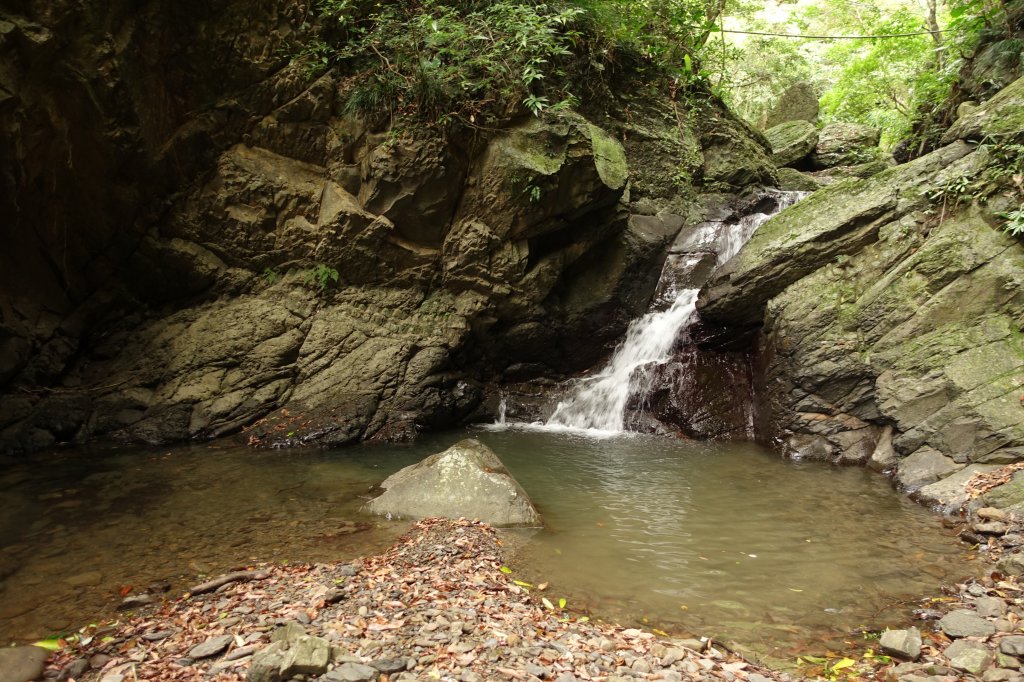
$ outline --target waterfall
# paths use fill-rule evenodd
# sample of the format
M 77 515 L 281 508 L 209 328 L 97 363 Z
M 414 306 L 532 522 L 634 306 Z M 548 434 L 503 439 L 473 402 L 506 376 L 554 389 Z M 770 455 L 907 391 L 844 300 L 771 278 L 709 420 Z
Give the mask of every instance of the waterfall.
M 689 327 L 694 314 L 699 288 L 678 289 L 671 305 L 663 311 L 649 312 L 631 323 L 624 339 L 617 347 L 607 365 L 592 376 L 577 380 L 574 391 L 557 405 L 545 426 L 608 432 L 621 432 L 625 430 L 626 408 L 631 396 L 644 393 L 649 389 L 654 368 L 670 360 L 675 342 Z M 770 194 L 776 209 L 770 213 L 756 212 L 744 216 L 737 221 L 722 228 L 716 241 L 717 261 L 722 264 L 735 255 L 758 227 L 775 214 L 804 197 L 807 193 L 793 192 L 775 192 Z M 666 288 L 673 290 L 671 281 Z M 661 276 L 666 277 L 667 268 Z

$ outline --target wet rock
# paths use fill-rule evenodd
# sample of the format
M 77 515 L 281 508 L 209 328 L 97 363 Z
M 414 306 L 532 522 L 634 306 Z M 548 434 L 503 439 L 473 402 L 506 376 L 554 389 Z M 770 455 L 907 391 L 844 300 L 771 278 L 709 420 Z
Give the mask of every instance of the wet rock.
M 233 638 L 230 634 L 209 639 L 190 649 L 188 655 L 194 659 L 199 659 L 211 657 L 221 653 L 232 643 Z
M 995 628 L 992 623 L 978 616 L 975 612 L 964 609 L 958 609 L 946 614 L 938 623 L 940 629 L 948 636 L 952 638 L 975 637 L 987 637 L 995 633 Z
M 0 648 L 0 671 L 3 671 L 3 682 L 28 682 L 38 678 L 43 674 L 44 665 L 49 653 L 40 647 L 30 646 L 19 646 L 15 647 Z
M 887 653 L 901 657 L 915 662 L 920 656 L 922 642 L 920 632 L 916 627 L 903 630 L 885 630 L 880 639 L 880 647 Z
M 332 682 L 367 682 L 378 679 L 381 671 L 375 668 L 370 666 L 352 662 L 347 662 L 324 675 L 322 679 Z
M 540 524 L 540 517 L 526 493 L 491 450 L 474 439 L 465 439 L 445 451 L 431 456 L 419 463 L 401 470 L 384 481 L 381 485 L 385 492 L 367 504 L 363 509 L 372 513 L 416 518 L 439 517 L 479 519 L 496 526 L 534 526 Z
M 991 521 L 989 522 L 977 523 L 973 524 L 974 531 L 978 533 L 990 535 L 1004 535 L 1009 529 L 1009 525 L 1003 522 L 997 521 Z
M 984 671 L 991 666 L 994 660 L 994 656 L 991 650 L 983 644 L 973 641 L 962 639 L 952 643 L 943 652 L 953 668 L 976 675 L 980 675 Z
M 148 594 L 141 594 L 137 595 L 130 595 L 124 598 L 117 608 L 120 611 L 137 609 L 143 606 L 149 605 L 158 602 L 159 598 L 154 595 Z

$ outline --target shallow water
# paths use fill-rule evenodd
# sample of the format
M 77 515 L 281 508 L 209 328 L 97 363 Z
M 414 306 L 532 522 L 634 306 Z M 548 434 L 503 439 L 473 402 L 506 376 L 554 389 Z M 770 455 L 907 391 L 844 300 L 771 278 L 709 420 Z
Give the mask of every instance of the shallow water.
M 770 657 L 785 658 L 811 641 L 840 640 L 854 629 L 903 622 L 910 601 L 972 571 L 960 548 L 936 516 L 895 494 L 887 480 L 865 470 L 783 460 L 752 444 L 710 444 L 641 436 L 595 439 L 573 434 L 475 429 L 470 434 L 491 445 L 534 499 L 548 524 L 543 531 L 528 532 L 512 566 L 518 579 L 550 582 L 547 595 L 600 618 L 734 640 Z M 383 549 L 409 525 L 359 514 L 366 490 L 394 471 L 467 435 L 462 432 L 430 436 L 414 446 L 374 446 L 332 451 L 266 452 L 223 444 L 146 451 L 65 451 L 6 467 L 0 481 L 0 642 L 23 641 L 71 629 L 112 614 L 122 588 L 164 582 L 182 590 L 202 576 L 261 561 L 339 561 Z

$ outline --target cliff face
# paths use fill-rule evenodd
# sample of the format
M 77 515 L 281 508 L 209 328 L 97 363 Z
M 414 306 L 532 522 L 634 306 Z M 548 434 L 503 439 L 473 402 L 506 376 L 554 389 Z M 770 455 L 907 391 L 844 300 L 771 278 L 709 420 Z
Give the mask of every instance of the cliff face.
M 21 451 L 100 436 L 147 442 L 213 437 L 249 425 L 252 443 L 278 445 L 410 437 L 419 429 L 455 425 L 479 408 L 486 380 L 567 372 L 592 365 L 650 299 L 666 250 L 682 225 L 702 218 L 701 192 L 727 193 L 774 179 L 764 142 L 707 96 L 680 102 L 639 81 L 585 107 L 586 114 L 520 120 L 495 133 L 447 135 L 431 129 L 405 129 L 343 113 L 347 79 L 331 72 L 314 79 L 286 57 L 309 18 L 295 3 L 153 1 L 144 3 L 19 3 L 0 22 L 0 208 L 5 216 L 0 264 L 0 450 Z
M 964 500 L 963 486 L 972 474 L 1024 458 L 1024 334 L 1024 245 L 1003 231 L 1004 214 L 1021 205 L 1019 141 L 1024 133 L 1024 78 L 1013 83 L 975 111 L 961 118 L 946 134 L 943 148 L 865 180 L 849 179 L 822 190 L 768 222 L 702 292 L 699 305 L 704 322 L 718 328 L 705 341 L 713 346 L 743 338 L 758 349 L 761 390 L 771 413 L 766 435 L 792 455 L 892 468 L 899 482 L 929 502 L 956 505 Z

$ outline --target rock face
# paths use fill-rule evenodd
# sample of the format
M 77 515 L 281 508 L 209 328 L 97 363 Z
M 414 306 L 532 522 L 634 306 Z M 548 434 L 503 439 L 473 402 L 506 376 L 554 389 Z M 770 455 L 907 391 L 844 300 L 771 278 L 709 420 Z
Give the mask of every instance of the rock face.
M 418 519 L 436 517 L 476 519 L 495 526 L 537 526 L 542 521 L 526 493 L 491 450 L 476 440 L 466 438 L 445 451 L 431 456 L 388 477 L 381 485 L 384 492 L 364 506 L 365 511 L 377 514 Z
M 398 129 L 346 113 L 347 79 L 332 70 L 314 79 L 283 54 L 307 26 L 305 13 L 288 2 L 152 2 L 141 12 L 103 2 L 23 3 L 0 23 L 1 162 L 0 209 L 12 227 L 0 259 L 0 450 L 20 452 L 98 437 L 149 443 L 216 437 L 246 427 L 254 445 L 339 444 L 364 439 L 400 440 L 466 420 L 481 404 L 485 384 L 514 365 L 557 376 L 593 365 L 651 299 L 666 251 L 681 227 L 702 220 L 701 191 L 738 192 L 748 183 L 775 183 L 766 142 L 712 99 L 684 111 L 660 95 L 627 85 L 578 114 L 512 120 L 501 132 L 460 136 Z
M 708 331 L 704 344 L 719 348 L 740 336 L 757 348 L 757 382 L 770 416 L 761 435 L 792 454 L 894 469 L 900 482 L 930 503 L 954 507 L 965 501 L 964 487 L 972 476 L 1020 459 L 1024 436 L 1024 350 L 1020 320 L 1024 318 L 1024 246 L 1001 230 L 999 193 L 986 205 L 950 204 L 934 197 L 954 178 L 989 178 L 990 150 L 955 139 L 933 153 L 865 179 L 845 179 L 822 190 L 768 222 L 702 291 L 698 306 Z M 991 101 L 983 120 L 1004 122 L 1020 115 L 1021 104 L 1014 94 L 1019 82 L 1008 95 Z M 1007 507 L 1020 501 L 1017 494 L 996 488 L 987 504 Z
M 813 124 L 817 121 L 819 110 L 818 97 L 809 83 L 803 82 L 797 82 L 789 87 L 780 97 L 776 104 L 767 115 L 764 128 L 770 129 L 782 123 L 793 121 L 806 121 Z

